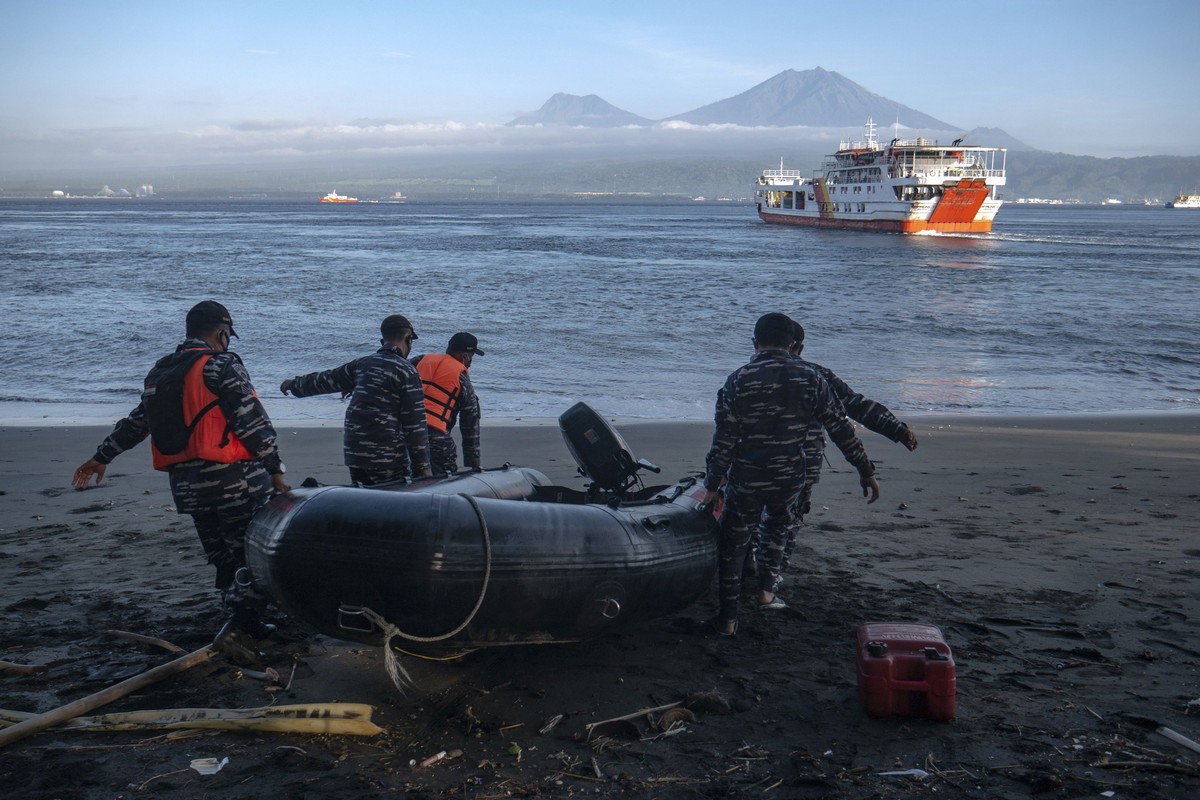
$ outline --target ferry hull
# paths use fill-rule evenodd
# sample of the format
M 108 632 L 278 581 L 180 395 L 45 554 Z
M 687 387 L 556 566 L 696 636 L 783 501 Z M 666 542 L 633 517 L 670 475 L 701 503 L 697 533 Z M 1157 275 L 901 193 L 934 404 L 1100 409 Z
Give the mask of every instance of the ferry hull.
M 963 222 L 934 222 L 918 220 L 873 220 L 851 219 L 828 216 L 773 213 L 759 208 L 759 218 L 768 223 L 831 229 L 893 232 L 898 233 L 918 233 L 927 232 L 950 233 L 991 233 L 993 220 L 974 220 Z

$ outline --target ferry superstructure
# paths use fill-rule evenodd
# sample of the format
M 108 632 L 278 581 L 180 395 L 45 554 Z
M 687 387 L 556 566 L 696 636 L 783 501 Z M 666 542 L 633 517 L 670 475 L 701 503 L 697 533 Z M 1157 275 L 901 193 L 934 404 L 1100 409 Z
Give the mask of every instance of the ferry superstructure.
M 1174 200 L 1166 203 L 1166 208 L 1177 208 L 1200 209 L 1200 195 L 1186 195 L 1180 194 Z
M 997 190 L 1005 184 L 1006 148 L 964 145 L 961 138 L 946 146 L 920 138 L 910 140 L 895 138 L 885 145 L 876 142 L 874 121 L 867 120 L 865 141 L 842 141 L 837 152 L 827 157 L 809 179 L 797 170 L 765 169 L 756 181 L 756 204 L 760 218 L 769 223 L 897 232 L 990 233 L 993 221 L 1002 203 Z
M 320 202 L 325 203 L 355 203 L 359 202 L 358 198 L 346 196 L 338 194 L 335 189 L 321 198 L 320 197 Z

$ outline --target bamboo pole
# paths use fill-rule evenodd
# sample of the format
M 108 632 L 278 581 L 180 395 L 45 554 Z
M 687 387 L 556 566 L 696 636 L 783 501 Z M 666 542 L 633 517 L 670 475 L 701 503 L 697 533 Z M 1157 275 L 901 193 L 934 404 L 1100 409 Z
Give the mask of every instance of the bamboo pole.
M 0 732 L 0 749 L 33 734 L 47 729 L 125 696 L 143 687 L 171 676 L 210 659 L 219 653 L 211 644 L 200 649 L 76 701 L 23 721 Z

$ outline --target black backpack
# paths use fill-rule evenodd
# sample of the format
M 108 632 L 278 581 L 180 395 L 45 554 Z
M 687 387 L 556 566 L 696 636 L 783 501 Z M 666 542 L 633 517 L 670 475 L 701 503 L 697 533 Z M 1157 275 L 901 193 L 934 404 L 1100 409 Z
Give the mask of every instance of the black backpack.
M 181 350 L 161 358 L 148 373 L 144 381 L 142 401 L 154 446 L 164 455 L 176 455 L 186 448 L 194 429 L 201 419 L 219 403 L 219 399 L 215 399 L 200 410 L 190 423 L 184 419 L 183 397 L 185 376 L 200 357 L 221 353 L 215 349 Z

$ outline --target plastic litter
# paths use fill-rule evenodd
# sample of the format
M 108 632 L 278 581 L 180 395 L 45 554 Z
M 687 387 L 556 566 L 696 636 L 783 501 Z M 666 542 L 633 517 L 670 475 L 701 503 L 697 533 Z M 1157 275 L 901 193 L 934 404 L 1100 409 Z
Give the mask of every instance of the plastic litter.
M 895 771 L 888 771 L 876 773 L 878 776 L 891 777 L 911 777 L 922 780 L 928 777 L 929 773 L 927 771 L 917 768 L 912 769 Z
M 219 760 L 215 758 L 203 758 L 193 759 L 190 763 L 190 768 L 202 775 L 212 775 L 218 773 L 230 762 L 227 756 Z

